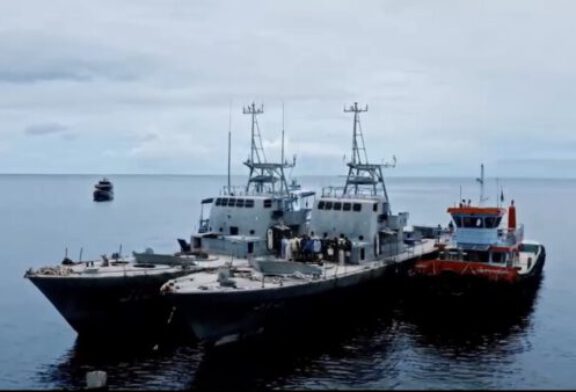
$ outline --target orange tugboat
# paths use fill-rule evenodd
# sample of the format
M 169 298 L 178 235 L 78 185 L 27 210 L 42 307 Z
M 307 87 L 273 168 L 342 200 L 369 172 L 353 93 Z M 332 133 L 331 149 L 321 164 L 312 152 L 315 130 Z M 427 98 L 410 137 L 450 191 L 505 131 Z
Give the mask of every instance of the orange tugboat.
M 477 179 L 481 187 L 480 203 L 477 207 L 463 201 L 458 206 L 448 208 L 447 212 L 451 215 L 450 233 L 446 241 L 438 241 L 438 257 L 430 260 L 421 260 L 416 263 L 411 272 L 413 278 L 435 292 L 443 294 L 471 294 L 479 290 L 481 294 L 488 294 L 498 288 L 515 291 L 519 287 L 537 281 L 541 275 L 545 259 L 545 249 L 543 245 L 535 241 L 524 240 L 524 225 L 517 225 L 516 208 L 513 200 L 508 208 L 483 206 L 484 167 L 481 165 L 481 177 Z M 507 226 L 500 227 L 506 213 L 508 213 Z

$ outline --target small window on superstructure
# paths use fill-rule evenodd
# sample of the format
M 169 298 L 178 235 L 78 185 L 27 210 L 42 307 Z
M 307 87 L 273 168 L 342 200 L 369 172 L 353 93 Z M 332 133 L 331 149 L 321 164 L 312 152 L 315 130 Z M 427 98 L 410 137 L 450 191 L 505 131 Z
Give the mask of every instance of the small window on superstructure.
M 331 210 L 333 205 L 333 202 L 331 201 L 327 201 L 325 205 L 325 209 L 327 210 Z
M 338 211 L 341 210 L 342 206 L 342 203 L 340 202 L 334 202 L 333 209 Z
M 221 198 L 217 198 L 215 204 L 216 206 L 220 206 L 221 204 L 222 199 Z
M 272 200 L 270 199 L 265 199 L 263 203 L 264 208 L 271 208 L 272 206 Z
M 453 215 L 453 219 L 455 223 L 455 224 L 457 227 L 461 227 L 462 225 L 462 217 L 458 215 L 454 216 Z
M 236 203 L 236 199 L 232 198 L 230 199 L 229 199 L 228 203 L 228 207 L 234 207 Z
M 244 207 L 244 201 L 245 203 L 244 199 L 237 199 L 236 203 L 236 207 Z
M 350 211 L 351 209 L 351 203 L 347 202 L 344 202 L 343 205 L 343 211 Z
M 490 228 L 495 228 L 496 219 L 497 219 L 496 217 L 488 216 L 484 218 L 485 220 L 485 227 Z
M 356 211 L 357 212 L 361 211 L 362 207 L 363 206 L 359 203 L 354 203 L 353 206 L 353 211 Z
M 374 203 L 373 206 L 373 211 L 376 212 L 378 208 L 378 203 Z
M 325 206 L 325 202 L 323 201 L 319 201 L 317 207 L 319 210 L 323 210 Z
M 227 206 L 228 204 L 228 199 L 226 198 L 222 198 L 221 202 L 221 206 Z
M 253 208 L 254 206 L 254 200 L 252 199 L 249 199 L 245 200 L 245 207 L 248 208 Z
M 360 259 L 363 260 L 365 259 L 365 250 L 362 246 L 362 248 L 360 248 Z
M 250 235 L 254 235 L 255 231 L 253 230 L 251 230 L 249 231 Z

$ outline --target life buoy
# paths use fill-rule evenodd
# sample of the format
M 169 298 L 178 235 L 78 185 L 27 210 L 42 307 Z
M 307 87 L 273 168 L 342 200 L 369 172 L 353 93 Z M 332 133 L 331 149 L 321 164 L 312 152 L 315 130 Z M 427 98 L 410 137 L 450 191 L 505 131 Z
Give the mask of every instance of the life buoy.
M 273 250 L 274 246 L 274 242 L 273 231 L 270 227 L 267 231 L 267 247 L 269 251 Z

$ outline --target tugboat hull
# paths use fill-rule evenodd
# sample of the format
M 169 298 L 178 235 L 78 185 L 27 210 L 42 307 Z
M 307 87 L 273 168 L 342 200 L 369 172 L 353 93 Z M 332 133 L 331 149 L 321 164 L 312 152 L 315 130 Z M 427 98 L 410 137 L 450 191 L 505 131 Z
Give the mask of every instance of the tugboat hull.
M 500 276 L 483 266 L 484 273 L 479 273 L 472 269 L 464 272 L 457 272 L 448 268 L 438 271 L 433 274 L 425 273 L 419 273 L 413 270 L 410 282 L 410 289 L 412 294 L 419 295 L 446 297 L 481 298 L 493 298 L 499 301 L 521 297 L 531 290 L 536 286 L 541 278 L 546 256 L 545 248 L 541 244 L 541 250 L 533 268 L 526 274 L 508 274 L 504 274 L 504 269 Z
M 156 330 L 165 326 L 171 311 L 171 307 L 159 293 L 160 286 L 170 279 L 181 276 L 185 272 L 170 272 L 162 274 L 121 277 L 82 277 L 28 276 L 31 281 L 48 299 L 76 332 L 83 336 L 92 336 L 134 334 L 147 331 Z

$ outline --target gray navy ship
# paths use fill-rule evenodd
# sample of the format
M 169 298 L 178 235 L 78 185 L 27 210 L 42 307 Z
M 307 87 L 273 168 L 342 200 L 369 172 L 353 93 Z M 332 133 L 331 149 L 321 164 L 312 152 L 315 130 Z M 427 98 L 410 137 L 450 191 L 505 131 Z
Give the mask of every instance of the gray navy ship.
M 408 212 L 392 213 L 381 168 L 396 165 L 369 163 L 360 125 L 360 113 L 368 110 L 355 104 L 344 111 L 353 113 L 353 134 L 352 157 L 348 164 L 348 174 L 344 186 L 323 188 L 321 197 L 315 200 L 308 225 L 297 225 L 303 216 L 297 211 L 286 211 L 281 205 L 289 200 L 264 196 L 224 196 L 216 199 L 211 217 L 206 223 L 210 228 L 208 232 L 192 238 L 192 247 L 197 251 L 214 248 L 217 237 L 225 233 L 230 236 L 248 232 L 252 233 L 244 239 L 238 238 L 238 257 L 246 257 L 246 261 L 237 260 L 225 267 L 208 271 L 203 271 L 171 280 L 162 286 L 162 292 L 184 319 L 190 332 L 209 345 L 221 345 L 259 334 L 275 322 L 283 323 L 288 320 L 287 311 L 293 311 L 297 320 L 306 309 L 312 312 L 344 295 L 372 284 L 386 284 L 385 278 L 408 270 L 416 260 L 437 254 L 435 239 L 422 237 L 416 240 L 412 232 L 410 242 L 406 231 Z M 238 199 L 245 205 L 249 201 L 252 209 L 245 219 L 235 220 L 230 217 L 230 211 L 238 208 Z M 261 255 L 263 247 L 270 249 L 270 255 Z M 270 222 L 267 216 L 277 217 L 277 222 Z
M 102 256 L 102 260 L 82 261 L 73 261 L 66 257 L 60 265 L 29 269 L 25 275 L 47 298 L 78 334 L 92 336 L 147 333 L 164 327 L 172 318 L 173 308 L 160 293 L 160 287 L 170 279 L 200 271 L 213 271 L 231 264 L 235 266 L 248 266 L 247 255 L 268 255 L 280 240 L 282 235 L 297 235 L 306 232 L 311 210 L 306 203 L 312 203 L 315 193 L 303 190 L 287 182 L 283 169 L 294 167 L 295 159 L 291 162 L 271 163 L 266 161 L 256 116 L 262 113 L 264 109 L 253 104 L 243 111 L 252 117 L 250 158 L 244 163 L 250 169 L 247 187 L 232 187 L 229 179 L 220 196 L 203 200 L 198 233 L 192 234 L 191 243 L 179 238 L 180 251 L 173 254 L 156 254 L 150 249 L 141 253 L 133 252 L 133 257 L 121 257 L 118 252 L 110 257 Z M 210 208 L 209 217 L 204 219 L 204 208 Z

